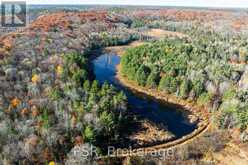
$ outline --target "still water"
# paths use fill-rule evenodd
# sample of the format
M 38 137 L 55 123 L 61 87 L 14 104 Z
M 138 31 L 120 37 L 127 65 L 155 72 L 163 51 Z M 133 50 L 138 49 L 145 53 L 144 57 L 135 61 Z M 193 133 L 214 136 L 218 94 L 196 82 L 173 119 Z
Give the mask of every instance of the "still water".
M 192 132 L 196 128 L 196 124 L 189 124 L 188 119 L 185 114 L 180 108 L 165 104 L 158 101 L 157 100 L 143 94 L 142 95 L 128 89 L 121 85 L 115 77 L 117 72 L 116 67 L 120 62 L 120 57 L 114 54 L 103 54 L 98 57 L 93 61 L 94 71 L 97 80 L 101 83 L 106 81 L 114 86 L 119 90 L 123 90 L 127 97 L 128 98 L 129 110 L 140 117 L 151 121 L 157 124 L 161 125 L 166 126 L 168 130 L 178 138 L 179 138 Z

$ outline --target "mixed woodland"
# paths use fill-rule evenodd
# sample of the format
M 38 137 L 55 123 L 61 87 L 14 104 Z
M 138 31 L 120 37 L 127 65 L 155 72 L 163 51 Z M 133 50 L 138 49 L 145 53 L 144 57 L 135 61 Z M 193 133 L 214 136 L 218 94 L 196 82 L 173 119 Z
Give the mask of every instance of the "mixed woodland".
M 163 9 L 151 10 L 127 8 L 111 8 L 106 11 L 58 11 L 50 13 L 46 11 L 35 18 L 29 26 L 19 32 L 13 32 L 6 34 L 1 33 L 0 44 L 0 164 L 36 164 L 55 163 L 70 164 L 74 161 L 84 164 L 92 164 L 85 158 L 73 156 L 78 146 L 90 149 L 91 145 L 96 146 L 98 154 L 104 154 L 103 148 L 110 144 L 120 142 L 121 134 L 132 120 L 129 116 L 127 99 L 124 93 L 108 83 L 101 84 L 95 80 L 91 64 L 93 58 L 92 50 L 103 48 L 107 46 L 124 45 L 136 40 L 148 42 L 144 45 L 128 49 L 121 59 L 122 75 L 144 87 L 155 89 L 161 92 L 174 95 L 182 99 L 186 99 L 207 107 L 215 123 L 220 130 L 238 129 L 241 137 L 248 136 L 247 126 L 248 122 L 248 54 L 247 13 L 240 11 L 218 11 L 179 9 Z M 154 28 L 183 33 L 188 37 L 168 37 L 160 40 L 156 38 L 145 36 L 143 32 Z

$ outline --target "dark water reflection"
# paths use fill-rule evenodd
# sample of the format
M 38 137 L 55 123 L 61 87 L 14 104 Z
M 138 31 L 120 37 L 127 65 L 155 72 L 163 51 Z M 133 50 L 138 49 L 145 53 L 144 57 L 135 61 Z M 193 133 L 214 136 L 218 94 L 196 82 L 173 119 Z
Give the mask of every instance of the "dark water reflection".
M 120 57 L 116 55 L 112 54 L 104 54 L 96 58 L 93 62 L 94 68 L 94 72 L 97 80 L 101 83 L 105 81 L 109 82 L 109 83 L 114 85 L 116 88 L 124 91 L 127 97 L 130 110 L 142 118 L 149 120 L 157 124 L 166 126 L 170 132 L 174 134 L 178 138 L 190 133 L 196 128 L 196 124 L 189 124 L 185 113 L 182 113 L 182 109 L 175 106 L 165 104 L 158 101 L 142 94 L 135 92 L 129 90 L 122 86 L 115 77 L 116 73 L 116 67 L 120 62 Z

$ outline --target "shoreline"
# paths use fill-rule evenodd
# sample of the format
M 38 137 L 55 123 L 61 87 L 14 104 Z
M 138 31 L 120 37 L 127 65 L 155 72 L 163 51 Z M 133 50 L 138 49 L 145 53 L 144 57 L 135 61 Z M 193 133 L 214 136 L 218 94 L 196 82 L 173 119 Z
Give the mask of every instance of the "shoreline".
M 183 107 L 186 110 L 190 112 L 200 120 L 199 123 L 204 122 L 209 122 L 209 113 L 207 112 L 207 108 L 202 106 L 198 106 L 194 101 L 184 100 L 179 98 L 174 95 L 170 94 L 166 94 L 157 90 L 158 89 L 150 89 L 146 87 L 143 87 L 139 86 L 133 81 L 128 80 L 128 79 L 121 74 L 121 68 L 120 64 L 118 64 L 116 69 L 117 69 L 116 79 L 124 86 L 136 92 L 142 93 L 147 95 L 166 104 L 174 105 L 179 107 Z
M 133 82 L 127 79 L 121 75 L 121 72 L 120 63 L 117 67 L 117 71 L 116 78 L 122 85 L 129 89 L 133 91 L 138 92 L 145 94 L 165 103 L 169 104 L 183 107 L 185 110 L 190 112 L 194 115 L 192 116 L 197 116 L 198 120 L 197 124 L 197 128 L 190 133 L 178 139 L 167 142 L 149 147 L 143 147 L 130 151 L 129 155 L 128 156 L 136 156 L 140 155 L 145 150 L 149 154 L 154 153 L 154 151 L 158 151 L 162 149 L 167 149 L 179 147 L 183 145 L 187 144 L 191 142 L 195 139 L 200 137 L 200 136 L 205 134 L 211 127 L 211 125 L 209 121 L 209 113 L 208 113 L 206 108 L 202 107 L 200 107 L 193 102 L 188 102 L 190 101 L 180 99 L 175 96 L 171 95 L 167 95 L 154 89 L 146 89 L 148 88 L 138 86 Z M 111 157 L 116 157 L 120 158 L 125 157 L 128 155 L 124 154 L 119 154 L 114 153 L 113 155 L 109 155 L 108 158 Z M 107 157 L 102 157 L 105 158 Z
M 121 65 L 119 64 L 116 69 L 117 69 L 116 79 L 124 86 L 136 92 L 136 91 L 147 95 L 159 100 L 163 101 L 164 103 L 173 104 L 184 107 L 188 111 L 192 112 L 195 115 L 199 116 L 200 121 L 197 128 L 190 133 L 178 139 L 167 142 L 149 147 L 143 147 L 136 149 L 132 149 L 129 153 L 125 153 L 125 149 L 123 150 L 120 149 L 119 152 L 122 154 L 115 153 L 106 157 L 104 155 L 103 158 L 122 158 L 142 155 L 149 155 L 159 153 L 161 150 L 180 149 L 182 146 L 190 144 L 197 139 L 201 138 L 209 132 L 215 129 L 213 125 L 211 124 L 210 119 L 210 113 L 206 107 L 201 106 L 197 105 L 195 101 L 184 100 L 179 98 L 174 95 L 168 94 L 161 92 L 156 89 L 149 89 L 145 87 L 138 86 L 134 81 L 129 80 L 121 74 Z M 233 141 L 229 141 L 227 144 L 227 147 L 218 154 L 214 154 L 215 160 L 223 161 L 222 156 L 228 153 L 235 153 L 239 152 L 243 154 L 246 157 L 245 153 L 246 149 L 244 148 L 239 150 L 237 142 Z M 232 132 L 229 133 L 232 134 Z
M 139 93 L 144 94 L 165 104 L 181 107 L 183 108 L 182 113 L 190 113 L 188 116 L 190 122 L 196 122 L 196 128 L 190 133 L 178 139 L 148 147 L 142 147 L 137 150 L 132 150 L 129 156 L 136 156 L 140 154 L 139 150 L 156 151 L 162 149 L 174 148 L 179 147 L 182 145 L 187 144 L 191 142 L 195 139 L 203 135 L 211 129 L 210 118 L 210 114 L 208 111 L 207 107 L 197 105 L 195 101 L 181 99 L 171 94 L 166 94 L 155 89 L 150 89 L 146 87 L 142 87 L 137 85 L 134 81 L 129 80 L 121 74 L 121 64 L 116 65 L 116 74 L 115 78 L 125 87 L 135 92 Z M 121 57 L 127 49 L 145 44 L 145 42 L 137 41 L 133 41 L 127 45 L 119 46 L 107 47 L 103 49 L 103 53 L 113 53 Z M 114 154 L 107 157 L 125 157 L 128 155 L 116 155 Z
M 121 64 L 116 65 L 116 74 L 115 78 L 125 87 L 129 88 L 129 89 L 139 93 L 144 94 L 159 101 L 160 101 L 165 104 L 181 107 L 190 112 L 200 120 L 204 120 L 209 122 L 210 114 L 208 111 L 207 107 L 197 105 L 195 101 L 184 99 L 179 98 L 172 94 L 166 94 L 163 92 L 161 92 L 157 89 L 153 89 L 145 87 L 139 86 L 133 81 L 129 80 L 124 76 L 121 73 Z M 113 53 L 120 57 L 122 56 L 126 49 L 138 46 L 146 43 L 144 42 L 138 41 L 134 41 L 127 45 L 121 46 L 106 47 L 103 50 L 104 53 Z
M 161 92 L 156 89 L 148 89 L 147 87 L 143 87 L 139 86 L 133 81 L 128 80 L 128 79 L 121 74 L 121 64 L 119 64 L 116 68 L 116 79 L 125 87 L 135 92 L 141 93 L 153 98 L 166 104 L 181 107 L 186 111 L 191 113 L 188 117 L 189 117 L 189 121 L 190 120 L 197 117 L 196 122 L 197 128 L 190 133 L 178 139 L 148 147 L 142 147 L 131 151 L 129 156 L 136 156 L 140 154 L 140 150 L 154 151 L 155 150 L 173 148 L 179 147 L 182 145 L 187 144 L 193 141 L 194 139 L 199 137 L 204 134 L 210 129 L 211 129 L 211 125 L 209 120 L 210 118 L 210 114 L 207 109 L 207 107 L 200 106 L 198 105 L 193 101 L 180 99 L 174 95 L 168 94 Z M 119 56 L 121 57 L 126 49 L 134 46 L 132 43 L 130 44 L 125 46 L 117 47 L 119 48 L 109 47 L 105 48 L 104 51 L 110 53 L 115 53 Z M 114 154 L 112 155 L 107 156 L 110 157 L 125 157 L 128 156 L 124 154 L 122 155 L 118 155 L 118 156 Z M 121 49 L 121 54 L 116 52 L 120 52 Z

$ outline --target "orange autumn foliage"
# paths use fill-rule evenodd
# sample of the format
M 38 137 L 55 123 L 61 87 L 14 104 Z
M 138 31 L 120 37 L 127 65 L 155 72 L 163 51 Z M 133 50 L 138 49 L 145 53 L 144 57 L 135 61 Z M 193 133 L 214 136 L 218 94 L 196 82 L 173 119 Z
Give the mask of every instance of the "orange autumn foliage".
M 22 101 L 17 98 L 13 98 L 15 99 L 11 100 L 11 106 L 14 108 L 16 108 L 21 102 Z

